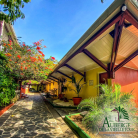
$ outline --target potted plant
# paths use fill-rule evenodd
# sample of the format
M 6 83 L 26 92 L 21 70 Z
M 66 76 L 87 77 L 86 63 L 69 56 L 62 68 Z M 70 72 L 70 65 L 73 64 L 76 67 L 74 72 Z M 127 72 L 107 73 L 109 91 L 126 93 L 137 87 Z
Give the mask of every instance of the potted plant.
M 76 79 L 73 75 L 72 77 L 72 81 L 70 81 L 74 84 L 75 88 L 75 91 L 74 89 L 70 89 L 76 92 L 75 93 L 77 94 L 77 97 L 73 97 L 74 106 L 75 105 L 77 105 L 81 102 L 82 98 L 83 97 L 79 97 L 79 94 L 84 84 L 85 84 L 87 83 L 80 84 L 80 83 L 83 79 L 85 77 L 83 77 L 78 81 L 76 81 Z

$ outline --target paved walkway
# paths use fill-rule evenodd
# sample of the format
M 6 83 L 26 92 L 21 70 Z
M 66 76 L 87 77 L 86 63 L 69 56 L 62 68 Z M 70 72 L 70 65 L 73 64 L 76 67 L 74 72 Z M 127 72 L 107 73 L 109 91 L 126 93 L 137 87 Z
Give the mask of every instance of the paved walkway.
M 4 137 L 11 138 L 61 138 L 66 137 L 63 133 L 60 126 L 57 123 L 57 122 L 49 110 L 39 94 L 35 94 L 33 95 L 29 95 L 29 98 L 24 99 L 19 101 L 10 109 L 0 117 L 0 119 L 4 118 L 8 114 L 10 114 L 8 118 L 0 128 L 0 138 L 6 138 Z

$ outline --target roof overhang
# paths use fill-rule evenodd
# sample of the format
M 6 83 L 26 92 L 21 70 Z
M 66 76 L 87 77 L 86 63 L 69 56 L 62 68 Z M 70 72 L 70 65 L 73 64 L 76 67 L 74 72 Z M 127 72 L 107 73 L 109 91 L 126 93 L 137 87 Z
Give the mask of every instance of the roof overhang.
M 111 5 L 95 22 L 86 32 L 69 51 L 61 60 L 58 65 L 54 70 L 49 76 L 53 76 L 57 78 L 63 77 L 68 77 L 74 73 L 82 74 L 83 75 L 85 71 L 91 70 L 100 66 L 107 71 L 108 71 L 108 69 L 114 71 L 114 69 L 112 70 L 112 66 L 122 65 L 133 69 L 138 70 L 138 58 L 137 53 L 138 55 L 137 49 L 138 51 L 138 10 L 135 6 L 131 1 L 132 0 L 115 0 Z M 127 5 L 127 10 L 123 12 L 122 11 L 121 9 L 123 5 Z M 108 68 L 107 64 L 110 64 L 110 69 Z M 125 60 L 125 64 L 121 64 Z M 116 62 L 112 63 L 111 60 Z M 129 60 L 126 58 L 130 57 Z

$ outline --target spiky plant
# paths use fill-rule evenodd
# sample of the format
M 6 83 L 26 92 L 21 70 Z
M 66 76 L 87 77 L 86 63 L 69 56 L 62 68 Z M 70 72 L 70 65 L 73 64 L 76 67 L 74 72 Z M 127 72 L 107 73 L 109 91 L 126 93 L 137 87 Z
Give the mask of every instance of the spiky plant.
M 72 77 L 72 81 L 71 81 L 75 88 L 76 89 L 70 89 L 73 90 L 78 96 L 79 98 L 79 94 L 82 89 L 83 85 L 87 83 L 80 84 L 84 77 L 83 76 L 80 80 L 76 81 L 76 79 L 73 75 Z M 69 82 L 70 82 L 70 81 L 69 80 Z
M 96 132 L 97 134 L 98 130 L 98 126 L 99 128 L 101 125 L 102 120 L 107 116 L 108 116 L 112 109 L 113 110 L 115 108 L 119 111 L 123 111 L 123 114 L 125 114 L 125 119 L 126 118 L 128 118 L 127 113 L 126 115 L 125 112 L 126 110 L 129 114 L 129 116 L 134 123 L 136 122 L 136 112 L 138 112 L 138 109 L 136 108 L 135 107 L 135 103 L 131 100 L 134 98 L 132 94 L 132 90 L 130 93 L 122 93 L 121 90 L 121 86 L 117 84 L 114 85 L 114 87 L 103 84 L 100 85 L 102 92 L 103 90 L 103 94 L 98 97 L 86 99 L 84 100 L 78 105 L 78 109 L 82 110 L 87 108 L 88 112 L 84 117 L 82 121 L 82 122 L 86 129 L 94 133 Z M 120 107 L 122 108 L 117 108 L 115 107 Z

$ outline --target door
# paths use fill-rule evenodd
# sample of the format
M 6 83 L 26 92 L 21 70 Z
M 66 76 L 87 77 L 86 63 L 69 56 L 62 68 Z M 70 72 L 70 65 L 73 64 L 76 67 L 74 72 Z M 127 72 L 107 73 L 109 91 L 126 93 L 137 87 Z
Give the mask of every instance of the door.
M 99 76 L 99 84 L 108 84 L 108 74 L 106 73 L 100 73 Z M 100 86 L 99 87 L 99 95 L 103 94 L 103 92 Z

